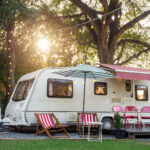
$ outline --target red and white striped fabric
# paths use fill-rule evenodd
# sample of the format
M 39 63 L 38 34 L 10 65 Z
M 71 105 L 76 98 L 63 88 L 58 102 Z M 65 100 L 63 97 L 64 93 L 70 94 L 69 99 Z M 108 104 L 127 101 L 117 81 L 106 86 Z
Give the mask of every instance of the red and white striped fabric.
M 96 122 L 95 117 L 95 115 L 93 114 L 84 114 L 84 120 L 83 118 L 83 114 L 80 115 L 81 119 L 81 124 L 85 125 L 83 126 L 88 126 L 88 123 L 91 122 Z M 83 123 L 83 121 L 84 121 L 84 122 Z M 94 126 L 95 126 L 95 125 L 94 124 Z
M 54 127 L 54 124 L 52 118 L 50 114 L 39 114 L 38 117 L 43 124 L 45 128 Z

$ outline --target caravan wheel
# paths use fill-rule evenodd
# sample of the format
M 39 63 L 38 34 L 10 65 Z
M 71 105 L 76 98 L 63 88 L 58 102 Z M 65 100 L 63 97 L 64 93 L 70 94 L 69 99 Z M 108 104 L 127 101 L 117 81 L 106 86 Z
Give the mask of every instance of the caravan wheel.
M 112 124 L 113 122 L 111 118 L 103 118 L 102 121 L 103 125 L 103 129 L 112 129 Z

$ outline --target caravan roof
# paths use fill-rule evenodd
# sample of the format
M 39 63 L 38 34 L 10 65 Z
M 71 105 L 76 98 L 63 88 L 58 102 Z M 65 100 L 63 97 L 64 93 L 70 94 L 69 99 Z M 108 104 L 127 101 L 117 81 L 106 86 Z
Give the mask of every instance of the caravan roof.
M 54 69 L 52 70 L 56 69 L 60 69 L 64 67 L 58 67 L 60 68 L 56 67 L 46 67 L 48 68 L 44 68 L 30 73 L 28 73 L 22 76 L 19 80 L 20 81 L 22 81 L 34 78 L 36 77 L 43 72 L 47 70 L 51 70 Z

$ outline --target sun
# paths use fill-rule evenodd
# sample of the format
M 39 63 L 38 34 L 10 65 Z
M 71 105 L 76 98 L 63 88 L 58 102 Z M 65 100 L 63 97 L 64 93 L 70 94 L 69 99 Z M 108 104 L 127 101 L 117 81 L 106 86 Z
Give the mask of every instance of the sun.
M 44 39 L 39 39 L 37 45 L 38 43 L 38 47 L 43 51 L 45 51 L 49 49 L 50 43 L 48 39 L 46 39 L 42 38 Z

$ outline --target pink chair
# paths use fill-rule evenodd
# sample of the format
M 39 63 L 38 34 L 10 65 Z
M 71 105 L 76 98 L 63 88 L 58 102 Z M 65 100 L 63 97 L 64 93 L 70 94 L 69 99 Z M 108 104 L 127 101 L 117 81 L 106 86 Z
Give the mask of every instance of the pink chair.
M 112 107 L 112 110 L 114 113 L 118 112 L 123 120 L 123 125 L 125 122 L 125 116 L 123 108 L 120 106 L 116 105 Z
M 141 118 L 140 122 L 142 127 L 145 126 L 143 127 L 148 126 L 149 128 L 150 124 L 150 106 L 144 106 L 146 107 L 142 107 L 141 110 Z
M 129 126 L 133 126 L 133 124 L 135 128 L 135 125 L 139 127 L 139 122 L 138 111 L 136 107 L 134 106 L 126 106 L 124 110 L 125 114 L 125 127 Z
M 116 105 L 112 107 L 112 111 L 115 112 L 120 112 L 124 114 L 123 108 L 120 106 Z

